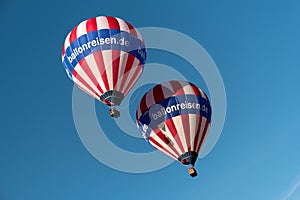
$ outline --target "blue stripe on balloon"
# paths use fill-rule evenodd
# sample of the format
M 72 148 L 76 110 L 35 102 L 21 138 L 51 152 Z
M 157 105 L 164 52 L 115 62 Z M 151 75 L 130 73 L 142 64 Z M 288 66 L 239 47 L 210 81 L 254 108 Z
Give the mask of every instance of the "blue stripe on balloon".
M 67 69 L 68 76 L 73 82 L 72 73 L 72 72 L 74 68 L 73 67 L 68 60 L 64 59 L 63 64 L 63 65 L 65 69 L 66 71 Z
M 78 39 L 74 41 L 73 41 L 70 46 L 70 50 L 69 51 L 66 51 L 65 58 L 66 59 L 72 58 L 71 54 L 72 56 L 72 54 L 77 55 L 74 57 L 76 58 L 72 60 L 71 64 L 75 67 L 79 62 L 81 60 L 84 58 L 83 54 L 81 53 L 76 54 L 76 52 L 80 52 L 77 50 L 78 51 L 74 51 L 74 49 L 78 49 L 80 46 L 78 40 Z M 66 55 L 71 55 L 69 56 Z M 68 48 L 66 49 L 68 50 Z
M 144 127 L 144 124 L 140 122 L 137 123 L 138 127 L 138 128 L 144 139 L 148 142 L 149 142 L 149 140 L 150 134 L 152 130 L 149 126 Z
M 91 49 L 87 47 L 91 46 L 91 43 L 90 45 L 89 40 L 87 34 L 86 34 L 84 35 L 83 35 L 80 37 L 78 39 L 79 46 L 83 47 L 85 49 L 82 54 L 82 57 L 86 57 L 87 56 L 91 53 Z
M 101 51 L 101 49 L 99 45 L 97 45 L 93 46 L 92 44 L 95 44 L 95 41 L 94 43 L 91 41 L 96 40 L 94 39 L 98 37 L 99 39 L 98 31 L 92 31 L 88 33 L 87 36 L 89 41 L 91 42 L 91 51 L 90 53 Z
M 110 31 L 112 30 L 108 29 L 102 29 L 97 31 L 99 36 L 101 37 L 99 38 L 106 38 L 110 37 Z
M 121 31 L 117 29 L 109 29 L 110 33 L 110 36 L 114 36 L 119 35 L 119 34 Z

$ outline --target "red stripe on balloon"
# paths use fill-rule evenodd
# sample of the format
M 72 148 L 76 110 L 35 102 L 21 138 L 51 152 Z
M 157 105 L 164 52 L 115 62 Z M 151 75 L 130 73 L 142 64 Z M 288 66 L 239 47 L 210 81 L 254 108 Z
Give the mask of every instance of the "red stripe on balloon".
M 112 76 L 113 80 L 113 88 L 114 90 L 117 84 L 119 75 L 117 74 L 119 74 L 120 60 L 120 52 L 122 51 L 118 50 L 112 50 L 112 68 L 113 78 Z
M 191 134 L 190 129 L 189 114 L 181 114 L 180 117 L 182 122 L 184 133 L 185 138 L 186 140 L 186 144 L 188 148 L 188 151 L 191 151 L 191 147 L 190 136 Z
M 178 133 L 176 127 L 172 118 L 171 118 L 167 120 L 166 119 L 165 124 L 168 128 L 173 137 L 176 142 L 176 143 L 179 147 L 181 151 L 180 153 L 184 153 L 185 152 L 183 146 L 183 145 L 178 134 L 181 134 L 179 133 Z
M 118 77 L 120 61 L 120 50 L 112 50 L 112 69 L 113 78 L 112 76 L 113 82 L 113 88 L 110 89 L 115 89 L 116 85 L 118 81 Z M 115 29 L 120 30 L 120 26 L 118 20 L 113 17 L 109 16 L 107 16 L 108 26 L 109 24 L 109 29 Z M 112 36 L 111 34 L 110 36 Z
M 179 157 L 181 155 L 175 148 L 172 144 L 171 142 L 173 141 L 169 141 L 163 132 L 158 128 L 154 130 L 154 131 L 159 138 L 165 143 L 165 145 L 169 146 L 170 149 Z
M 192 88 L 195 95 L 200 96 L 201 96 L 201 94 L 198 87 L 194 85 L 191 85 Z
M 94 95 L 100 98 L 100 95 L 94 91 L 92 87 L 79 75 L 75 69 L 74 69 L 72 73 L 73 76 L 77 78 L 75 79 L 78 79 L 79 83 L 80 82 L 91 91 L 92 91 Z M 90 93 L 89 91 L 88 93 Z
M 147 95 L 144 95 L 141 100 L 139 105 L 140 105 L 141 114 L 143 114 L 148 108 L 146 103 L 146 99 Z
M 91 80 L 96 87 L 97 87 L 101 94 L 103 94 L 104 93 L 102 89 L 98 83 L 99 80 L 97 80 L 90 67 L 87 63 L 85 59 L 82 59 L 79 63 L 81 67 L 83 70 Z
M 171 156 L 174 156 L 170 151 L 166 149 L 159 143 L 154 139 L 152 139 L 154 138 L 150 136 L 149 140 L 158 147 L 157 149 L 162 151 L 162 150 L 166 152 Z
M 196 152 L 199 153 L 201 147 L 206 136 L 208 132 L 208 130 L 210 123 L 208 120 L 206 120 L 205 127 L 203 131 L 200 143 L 197 147 Z
M 183 87 L 180 82 L 176 81 L 170 81 L 170 83 L 173 89 L 174 93 L 174 94 L 178 95 L 185 94 L 183 88 Z
M 194 143 L 193 150 L 196 151 L 198 142 L 199 140 L 200 134 L 201 134 L 203 133 L 200 133 L 201 127 L 201 125 L 203 118 L 201 115 L 196 115 L 198 116 L 197 119 L 197 125 L 196 134 L 194 139 Z
M 71 31 L 69 39 L 70 45 L 71 45 L 73 41 L 77 39 L 77 27 L 79 26 L 77 26 Z
M 120 30 L 120 26 L 118 20 L 116 18 L 109 16 L 106 17 L 109 25 L 110 30 L 111 29 L 115 29 Z
M 62 50 L 62 56 L 66 55 L 65 54 L 65 45 L 63 43 Z
M 120 91 L 121 91 L 125 90 L 123 89 L 127 80 L 128 77 L 130 73 L 131 68 L 132 69 L 135 58 L 133 55 L 129 54 L 128 55 L 127 60 L 124 72 L 123 74 L 121 83 L 120 87 Z
M 133 76 L 131 77 L 134 77 L 130 80 L 128 85 L 127 86 L 124 90 L 124 96 L 126 96 L 129 92 L 130 90 L 133 86 L 138 80 L 141 75 L 142 71 L 142 66 L 143 66 L 140 62 L 139 65 L 135 68 L 133 69 L 135 70 Z
M 153 88 L 153 92 L 155 103 L 156 103 L 166 98 L 164 95 L 162 87 L 162 85 L 160 84 L 158 85 Z
M 105 92 L 109 90 L 109 86 L 108 82 L 107 75 L 104 62 L 103 60 L 103 56 L 101 51 L 99 51 L 94 53 L 93 54 L 94 58 L 96 62 L 97 66 L 101 76 L 101 80 L 98 80 L 98 82 L 102 81 L 104 84 L 105 88 L 102 88 L 103 92 Z
M 96 18 L 92 18 L 88 20 L 87 19 L 86 26 L 87 33 L 94 31 L 97 31 L 98 30 L 97 25 Z

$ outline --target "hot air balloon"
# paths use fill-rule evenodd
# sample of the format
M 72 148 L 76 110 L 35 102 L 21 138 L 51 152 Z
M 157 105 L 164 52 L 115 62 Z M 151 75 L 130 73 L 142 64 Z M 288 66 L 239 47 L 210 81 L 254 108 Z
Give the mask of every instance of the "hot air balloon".
M 81 89 L 96 99 L 111 107 L 110 114 L 113 117 L 119 117 L 120 113 L 116 106 L 119 106 L 122 100 L 128 93 L 137 81 L 141 75 L 146 58 L 146 53 L 144 40 L 138 31 L 129 23 L 119 18 L 108 16 L 100 16 L 83 21 L 74 28 L 66 37 L 62 50 L 62 62 L 69 78 Z
M 185 165 L 191 166 L 188 170 L 189 174 L 193 177 L 198 176 L 194 166 L 202 145 L 209 130 L 212 112 L 209 100 L 206 94 L 194 84 L 184 81 L 173 80 L 159 84 L 148 91 L 142 98 L 138 106 L 136 113 L 136 123 L 141 133 L 147 142 L 160 151 Z

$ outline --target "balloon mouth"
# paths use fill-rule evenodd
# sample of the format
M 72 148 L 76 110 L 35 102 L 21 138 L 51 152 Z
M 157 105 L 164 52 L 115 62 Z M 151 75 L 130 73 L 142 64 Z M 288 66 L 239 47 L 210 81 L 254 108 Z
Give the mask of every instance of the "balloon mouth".
M 105 103 L 105 102 L 109 102 L 111 104 L 109 105 L 115 106 L 119 106 L 121 103 L 124 97 L 124 96 L 121 92 L 114 90 L 110 90 L 104 93 L 104 94 L 100 96 L 100 100 Z
M 179 160 L 182 164 L 187 165 L 191 164 L 193 167 L 195 163 L 198 156 L 198 154 L 194 151 L 189 151 L 191 152 L 187 152 L 178 157 L 178 162 Z
M 185 158 L 184 157 L 181 161 L 182 164 L 187 165 L 191 163 Z

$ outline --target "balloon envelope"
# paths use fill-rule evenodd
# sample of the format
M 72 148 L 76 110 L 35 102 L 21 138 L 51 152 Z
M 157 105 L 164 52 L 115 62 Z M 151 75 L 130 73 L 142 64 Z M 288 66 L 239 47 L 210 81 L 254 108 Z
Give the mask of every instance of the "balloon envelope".
M 184 81 L 169 81 L 157 85 L 146 93 L 141 100 L 136 113 L 136 122 L 140 131 L 145 139 L 154 147 L 171 157 L 185 164 L 189 164 L 194 165 L 204 140 L 209 130 L 212 110 L 207 95 L 200 89 L 192 83 Z
M 82 22 L 73 29 L 67 36 L 64 43 L 62 51 L 62 61 L 69 78 L 80 88 L 87 93 L 98 100 L 110 106 L 119 105 L 124 97 L 137 81 L 141 74 L 146 57 L 145 44 L 139 32 L 129 23 L 119 18 L 107 16 L 100 16 L 98 17 L 89 19 Z

